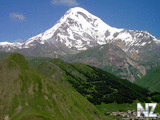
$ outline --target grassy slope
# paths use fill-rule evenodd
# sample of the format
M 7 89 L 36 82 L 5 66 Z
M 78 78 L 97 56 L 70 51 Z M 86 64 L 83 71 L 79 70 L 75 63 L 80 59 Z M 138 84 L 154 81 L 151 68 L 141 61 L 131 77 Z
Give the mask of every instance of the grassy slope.
M 50 60 L 52 58 L 44 57 L 26 57 L 26 59 L 30 65 L 34 68 L 35 68 L 41 63 L 47 60 Z
M 55 79 L 50 79 L 42 75 L 35 70 L 29 66 L 28 62 L 24 58 L 24 57 L 17 53 L 13 53 L 6 58 L 0 61 L 0 90 L 1 94 L 0 99 L 0 117 L 4 117 L 8 116 L 12 120 L 18 120 L 20 119 L 25 120 L 32 119 L 41 120 L 48 119 L 52 120 L 55 119 L 59 120 L 66 119 L 72 119 L 76 120 L 81 119 L 101 119 L 100 115 L 96 108 L 90 103 L 81 95 L 77 91 L 72 88 L 72 86 L 61 77 L 63 75 L 57 71 L 55 71 Z
M 130 103 L 119 104 L 115 103 L 104 104 L 103 102 L 101 105 L 96 105 L 96 107 L 100 112 L 101 114 L 105 114 L 107 112 L 125 111 L 130 110 L 136 110 L 137 108 L 137 103 L 140 103 L 140 102 L 141 101 L 137 100 L 130 104 Z M 36 60 L 37 59 L 40 59 L 38 58 L 34 58 L 36 59 L 34 60 L 39 61 L 39 63 L 38 64 L 36 63 L 36 64 L 32 61 L 33 63 L 29 62 L 34 66 L 37 65 L 39 64 L 38 69 L 41 73 L 50 78 L 54 78 L 56 76 L 52 74 L 55 74 L 55 69 L 61 71 L 59 67 L 57 65 L 53 64 L 53 61 L 48 61 L 41 63 L 43 61 Z M 119 79 L 118 78 L 119 82 L 120 82 L 126 86 L 130 86 L 131 89 L 135 89 L 140 92 L 142 91 L 138 88 L 139 87 L 133 84 L 131 85 L 129 81 L 125 82 L 125 80 Z M 89 66 L 87 66 L 83 64 L 78 64 L 81 65 L 82 65 L 82 70 L 86 72 L 89 71 Z M 160 113 L 160 104 L 158 104 L 155 111 L 156 113 Z M 78 67 L 77 63 L 71 64 L 69 64 L 71 65 L 65 63 L 65 66 L 70 67 L 71 67 L 70 65 L 74 66 Z M 107 119 L 117 119 L 117 117 L 111 116 L 107 116 Z M 61 64 L 62 61 L 58 64 L 62 67 L 62 69 L 64 64 Z M 75 76 L 76 76 L 79 74 L 74 71 Z M 63 76 L 66 76 L 65 72 L 63 72 Z M 144 104 L 145 103 L 141 102 L 142 105 L 144 106 Z M 81 74 L 80 73 L 81 77 L 85 77 Z M 59 59 L 57 62 L 60 61 Z M 55 60 L 54 63 L 56 62 Z M 71 68 L 70 69 L 71 71 Z
M 55 69 L 60 71 L 63 73 L 64 79 L 65 80 L 75 80 L 78 84 L 79 79 L 84 84 L 82 85 L 77 85 L 82 87 L 84 85 L 88 85 L 84 83 L 86 83 L 87 79 L 89 79 L 89 76 L 92 76 L 93 79 L 97 74 L 98 76 L 98 71 L 99 69 L 86 65 L 78 63 L 73 63 L 69 64 L 64 62 L 59 59 L 55 59 L 54 61 L 52 60 L 46 61 L 40 64 L 39 63 L 38 69 L 41 73 L 50 78 L 55 78 Z M 137 103 L 141 103 L 144 107 L 145 102 L 142 102 L 138 100 L 136 100 L 132 103 L 128 103 L 118 104 L 113 101 L 110 103 L 106 104 L 102 102 L 100 105 L 95 105 L 98 110 L 99 110 L 101 114 L 105 114 L 107 112 L 127 111 L 128 110 L 137 110 Z M 133 84 L 128 81 L 120 79 L 117 79 L 118 82 L 124 86 L 129 86 L 131 92 L 132 90 L 138 92 L 136 93 L 141 93 L 141 96 L 138 96 L 141 98 L 143 93 L 143 91 L 145 95 L 145 91 L 143 88 L 136 86 L 138 85 Z M 159 102 L 155 110 L 156 113 L 160 113 L 160 105 Z M 112 116 L 107 116 L 107 119 L 117 119 L 120 117 Z M 89 96 L 84 93 L 84 90 L 82 94 L 87 98 Z M 87 89 L 88 91 L 92 91 L 94 89 Z M 88 77 L 84 74 L 87 73 L 88 73 Z M 112 80 L 117 77 L 114 77 L 111 75 L 113 79 Z M 93 84 L 93 82 L 88 83 L 91 84 Z M 72 83 L 71 84 L 75 87 Z M 99 87 L 103 87 L 103 84 L 102 86 Z M 111 80 L 110 82 L 112 83 Z M 95 87 L 97 86 L 92 86 Z M 82 88 L 85 89 L 87 88 Z M 150 101 L 153 102 L 155 101 Z M 91 80 L 93 80 L 92 78 Z M 79 90 L 78 88 L 77 90 Z M 63 84 L 63 81 L 62 82 Z M 129 98 L 129 95 L 128 96 Z
M 153 91 L 157 91 L 160 92 L 160 66 L 159 66 L 157 67 L 156 67 L 148 71 L 146 75 L 139 80 L 135 82 L 137 84 L 144 87 L 149 89 L 149 90 L 153 92 Z
M 63 74 L 64 79 L 68 81 L 72 84 L 74 88 L 84 96 L 91 102 L 95 104 L 100 104 L 101 102 L 110 103 L 115 101 L 119 103 L 122 103 L 131 102 L 134 100 L 138 99 L 142 101 L 148 101 L 146 97 L 148 91 L 126 80 L 123 80 L 111 74 L 100 69 L 83 64 L 79 63 L 71 63 L 73 64 L 66 63 L 59 59 L 55 59 L 53 60 L 47 61 L 40 64 L 37 69 L 43 74 L 48 77 L 55 77 L 51 75 L 54 73 L 55 69 L 52 69 L 56 66 Z

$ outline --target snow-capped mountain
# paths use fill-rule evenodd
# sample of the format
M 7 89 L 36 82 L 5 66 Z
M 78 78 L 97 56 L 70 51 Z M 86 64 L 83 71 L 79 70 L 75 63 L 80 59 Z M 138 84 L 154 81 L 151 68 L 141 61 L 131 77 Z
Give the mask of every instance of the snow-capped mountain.
M 12 52 L 16 49 L 21 49 L 22 47 L 22 43 L 16 42 L 17 43 L 4 42 L 0 42 L 0 51 L 4 51 L 9 52 L 11 51 Z
M 70 48 L 74 48 L 78 50 L 85 50 L 89 47 L 90 47 L 101 44 L 106 44 L 106 40 L 115 38 L 113 36 L 113 35 L 115 32 L 119 32 L 123 30 L 124 29 L 119 29 L 111 27 L 105 23 L 99 18 L 91 14 L 87 11 L 81 8 L 78 7 L 74 8 L 73 8 L 67 11 L 63 17 L 50 29 L 46 31 L 45 32 L 33 37 L 26 41 L 25 46 L 25 48 L 32 46 L 35 44 L 31 44 L 35 41 L 37 41 L 41 44 L 43 44 L 49 41 L 54 42 L 60 41 L 63 44 L 67 47 Z M 108 33 L 109 31 L 110 35 L 108 37 Z
M 133 54 L 137 54 L 140 52 L 141 48 L 147 45 L 160 44 L 159 40 L 158 40 L 153 36 L 147 32 L 145 31 L 128 30 L 122 29 L 118 29 L 110 26 L 105 23 L 99 18 L 93 15 L 84 9 L 79 7 L 75 7 L 68 10 L 60 20 L 51 28 L 42 33 L 39 34 L 29 39 L 23 44 L 18 44 L 9 43 L 4 45 L 2 42 L 0 45 L 1 51 L 12 51 L 16 50 L 20 51 L 23 49 L 30 50 L 30 53 L 34 52 L 34 49 L 40 48 L 42 48 L 38 50 L 43 50 L 44 53 L 45 51 L 44 46 L 50 46 L 51 49 L 53 47 L 59 50 L 59 52 L 56 51 L 58 50 L 47 50 L 47 52 L 64 55 L 62 54 L 70 54 L 77 53 L 76 51 L 86 50 L 91 47 L 95 46 L 109 43 L 113 43 L 120 47 L 121 49 L 130 54 L 135 53 Z M 59 46 L 63 46 L 63 50 L 60 49 Z M 66 51 L 67 48 L 67 51 L 72 51 L 71 53 L 67 52 Z M 139 55 L 137 55 L 135 59 L 137 59 Z

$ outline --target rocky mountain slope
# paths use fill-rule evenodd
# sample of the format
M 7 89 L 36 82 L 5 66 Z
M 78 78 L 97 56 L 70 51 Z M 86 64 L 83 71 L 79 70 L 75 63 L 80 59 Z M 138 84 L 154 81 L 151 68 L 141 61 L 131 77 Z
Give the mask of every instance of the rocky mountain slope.
M 132 82 L 140 78 L 147 73 L 144 66 L 139 64 L 139 61 L 137 61 L 132 58 L 120 48 L 117 46 L 113 44 L 105 44 L 107 45 L 103 45 L 90 48 L 87 50 L 74 55 L 69 56 L 63 59 L 68 62 L 78 62 L 83 63 L 97 67 L 109 72 L 121 78 L 130 80 Z

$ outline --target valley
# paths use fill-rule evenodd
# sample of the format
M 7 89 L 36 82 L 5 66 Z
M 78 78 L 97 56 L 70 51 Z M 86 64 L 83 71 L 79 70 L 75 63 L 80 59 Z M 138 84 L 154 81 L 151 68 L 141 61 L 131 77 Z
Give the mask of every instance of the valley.
M 50 119 L 54 118 L 67 119 L 76 119 L 79 115 L 76 113 L 83 114 L 84 109 L 89 110 L 86 115 L 87 119 L 91 119 L 89 118 L 94 115 L 94 119 L 113 119 L 122 117 L 111 115 L 113 111 L 114 112 L 132 110 L 136 110 L 136 103 L 139 102 L 141 103 L 157 101 L 154 97 L 160 95 L 160 94 L 150 92 L 146 89 L 136 85 L 126 80 L 121 79 L 109 73 L 97 68 L 87 65 L 80 63 L 67 63 L 58 58 L 54 58 L 32 57 L 26 57 L 27 61 L 25 59 L 21 54 L 13 53 L 8 55 L 3 53 L 3 57 L 0 61 L 0 66 L 1 98 L 1 113 L 2 117 L 7 117 L 7 116 L 11 119 L 21 119 L 23 120 L 31 118 L 40 119 Z M 160 112 L 159 103 L 156 111 Z M 72 115 L 76 112 L 75 116 Z M 110 115 L 107 115 L 109 111 Z
M 160 113 L 160 40 L 148 32 L 147 31 L 133 30 L 112 27 L 105 23 L 98 17 L 90 13 L 86 10 L 80 7 L 69 8 L 65 13 L 50 29 L 31 37 L 22 43 L 18 42 L 13 43 L 9 42 L 0 42 L 0 120 L 53 120 L 110 120 L 126 118 L 132 118 L 136 119 L 137 103 L 141 103 L 143 106 L 146 103 L 157 103 L 157 106 L 155 110 L 156 113 Z

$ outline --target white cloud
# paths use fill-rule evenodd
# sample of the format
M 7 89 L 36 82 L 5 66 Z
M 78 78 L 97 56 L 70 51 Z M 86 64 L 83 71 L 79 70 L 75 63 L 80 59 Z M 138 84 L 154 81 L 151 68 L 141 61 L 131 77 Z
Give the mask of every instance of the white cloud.
M 25 20 L 25 16 L 21 14 L 13 13 L 11 13 L 10 15 L 10 19 L 11 18 L 22 20 Z
M 52 4 L 56 5 L 60 5 L 73 6 L 77 6 L 78 4 L 76 0 L 52 0 Z

